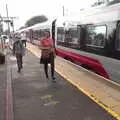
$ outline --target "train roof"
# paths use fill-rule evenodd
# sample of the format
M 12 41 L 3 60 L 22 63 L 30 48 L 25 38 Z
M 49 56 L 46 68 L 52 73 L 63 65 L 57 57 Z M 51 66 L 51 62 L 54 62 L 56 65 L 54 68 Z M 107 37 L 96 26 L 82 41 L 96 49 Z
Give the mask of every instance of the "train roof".
M 96 8 L 91 8 L 80 12 L 81 18 L 80 17 L 81 24 L 91 24 L 103 22 L 115 21 L 120 20 L 120 3 L 119 3 L 117 4 L 116 4 L 108 6 L 104 6 Z
M 56 26 L 59 27 L 73 27 L 79 24 L 80 24 L 80 20 L 79 16 L 66 16 L 62 17 L 59 17 L 56 22 Z
M 20 33 L 25 31 L 29 31 L 27 30 L 32 29 L 33 26 L 29 26 L 31 27 L 28 27 L 15 31 L 15 33 Z
M 120 20 L 120 3 L 116 4 L 108 6 L 104 6 L 96 8 L 90 8 L 86 10 L 81 11 L 79 15 L 77 16 L 69 16 L 59 17 L 56 22 L 57 27 L 73 27 L 77 25 L 84 24 L 93 24 L 103 22 L 115 21 Z M 52 21 L 54 20 L 48 20 L 48 21 L 41 23 L 39 23 L 29 27 L 21 29 L 22 30 L 15 31 L 20 33 L 26 31 L 27 31 L 31 29 L 33 30 L 46 29 L 51 29 L 52 25 Z
M 46 29 L 51 29 L 52 25 L 52 21 L 50 20 L 47 21 L 42 23 L 35 24 L 32 28 L 33 30 Z
M 52 27 L 52 23 L 53 21 L 52 20 L 48 20 L 48 21 L 41 23 L 39 23 L 29 27 L 21 29 L 22 30 L 15 31 L 19 33 L 27 31 L 31 29 L 33 30 L 46 29 L 51 29 Z M 65 17 L 62 17 L 57 19 L 56 23 L 57 27 L 72 27 L 76 26 L 79 22 L 79 21 L 69 19 L 72 17 L 67 17 L 69 16 Z
M 32 26 L 25 28 L 24 28 L 20 30 L 15 31 L 18 33 L 25 32 L 26 32 L 31 29 L 33 30 L 46 29 L 50 29 L 52 26 L 52 21 L 48 20 L 50 21 L 47 21 L 42 23 L 38 23 Z

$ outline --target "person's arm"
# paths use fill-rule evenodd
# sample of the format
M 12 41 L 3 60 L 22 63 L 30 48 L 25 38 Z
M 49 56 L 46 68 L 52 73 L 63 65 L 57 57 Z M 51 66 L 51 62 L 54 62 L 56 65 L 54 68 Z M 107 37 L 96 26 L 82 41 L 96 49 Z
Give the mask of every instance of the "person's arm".
M 39 48 L 42 50 L 46 50 L 51 48 L 49 47 L 43 47 L 41 44 Z
M 15 54 L 15 43 L 13 43 L 13 54 Z

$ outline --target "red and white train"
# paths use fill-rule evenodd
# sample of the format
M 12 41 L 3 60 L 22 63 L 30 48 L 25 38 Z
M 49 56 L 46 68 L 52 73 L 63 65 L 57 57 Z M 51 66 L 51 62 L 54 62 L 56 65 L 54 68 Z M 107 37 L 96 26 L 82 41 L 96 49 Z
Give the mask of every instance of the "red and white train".
M 30 27 L 17 31 L 17 32 L 21 33 L 25 32 L 28 41 L 36 45 L 40 45 L 40 41 L 44 36 L 44 32 L 48 30 L 51 34 L 51 36 L 54 40 L 54 44 L 56 49 L 56 54 L 81 66 L 91 70 L 104 77 L 109 78 L 116 82 L 120 83 L 120 60 L 119 62 L 120 56 L 120 4 L 115 4 L 110 6 L 106 6 L 101 8 L 89 10 L 89 12 L 86 11 L 82 11 L 80 20 L 78 22 L 67 19 L 62 21 L 58 19 L 53 21 L 49 21 L 42 23 L 36 24 Z

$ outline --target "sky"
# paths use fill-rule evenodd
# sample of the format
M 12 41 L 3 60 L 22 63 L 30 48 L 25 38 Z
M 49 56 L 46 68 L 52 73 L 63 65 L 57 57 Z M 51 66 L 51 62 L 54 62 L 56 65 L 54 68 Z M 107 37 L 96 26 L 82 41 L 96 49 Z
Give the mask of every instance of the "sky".
M 27 20 L 34 16 L 39 15 L 44 15 L 48 17 L 50 19 L 59 18 L 63 13 L 63 5 L 65 9 L 65 16 L 69 15 L 78 14 L 79 14 L 80 9 L 85 8 L 91 5 L 91 3 L 95 3 L 93 2 L 97 0 L 2 0 L 0 3 L 0 12 L 1 16 L 6 16 L 6 3 L 8 6 L 8 12 L 9 16 L 14 16 L 18 18 L 14 20 L 15 29 L 17 29 L 24 25 Z M 6 24 L 4 24 L 5 29 L 6 28 Z

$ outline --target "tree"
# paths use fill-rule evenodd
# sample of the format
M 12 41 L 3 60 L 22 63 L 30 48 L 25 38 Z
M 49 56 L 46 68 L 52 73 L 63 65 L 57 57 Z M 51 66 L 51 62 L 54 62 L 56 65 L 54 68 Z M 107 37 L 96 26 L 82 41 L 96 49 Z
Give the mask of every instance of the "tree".
M 92 7 L 101 6 L 99 5 L 107 3 L 107 6 L 112 5 L 118 3 L 120 3 L 120 0 L 95 0 L 97 1 L 90 6 Z
M 38 16 L 35 16 L 28 20 L 25 24 L 26 27 L 28 27 L 38 23 L 44 22 L 48 20 L 48 18 L 46 16 L 42 15 Z
M 115 4 L 120 3 L 120 0 L 112 0 L 108 2 L 108 5 L 112 5 Z
M 96 2 L 95 2 L 90 6 L 93 7 L 100 6 L 100 5 L 105 3 L 106 0 L 96 0 Z
M 20 30 L 26 27 L 24 26 L 23 26 L 19 28 Z

